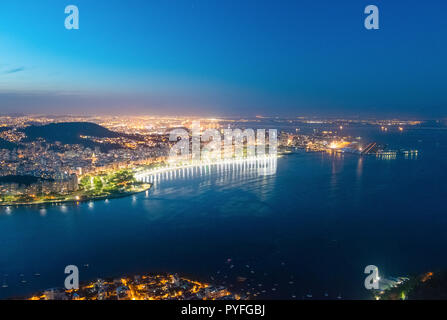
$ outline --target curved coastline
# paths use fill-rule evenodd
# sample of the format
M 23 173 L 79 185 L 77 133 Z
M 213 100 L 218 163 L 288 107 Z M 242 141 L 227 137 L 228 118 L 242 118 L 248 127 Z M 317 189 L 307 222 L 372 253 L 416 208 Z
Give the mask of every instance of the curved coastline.
M 93 201 L 93 202 L 102 200 L 122 198 L 148 191 L 152 188 L 153 184 L 151 183 L 145 183 L 143 188 L 140 190 L 105 195 L 92 197 L 84 197 L 77 200 L 76 199 L 62 200 L 56 200 L 36 202 L 12 203 L 4 204 L 0 203 L 0 208 L 14 207 L 18 208 L 19 207 L 31 207 L 51 205 L 66 204 L 75 204 L 89 202 Z

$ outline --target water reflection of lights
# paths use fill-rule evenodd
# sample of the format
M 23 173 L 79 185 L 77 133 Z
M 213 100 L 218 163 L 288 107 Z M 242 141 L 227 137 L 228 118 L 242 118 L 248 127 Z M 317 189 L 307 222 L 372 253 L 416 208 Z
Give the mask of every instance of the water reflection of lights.
M 67 206 L 66 205 L 62 205 L 61 207 L 61 211 L 64 213 L 67 212 Z
M 94 208 L 94 203 L 93 202 L 89 202 L 88 205 L 88 206 L 90 209 Z
M 404 151 L 405 160 L 406 159 L 417 159 L 418 157 L 418 150 L 411 150 L 409 151 Z
M 47 212 L 48 211 L 44 208 L 43 208 L 39 210 L 39 212 L 41 216 L 45 216 Z
M 168 166 L 161 168 L 153 169 L 140 172 L 135 176 L 138 181 L 149 183 L 156 183 L 162 179 L 165 180 L 169 180 L 179 178 L 191 178 L 196 176 L 200 176 L 214 172 L 221 174 L 226 174 L 230 171 L 239 173 L 246 172 L 252 172 L 259 175 L 271 175 L 276 172 L 277 164 L 277 156 L 269 156 L 266 155 L 262 156 L 234 159 L 213 161 L 209 160 L 203 160 L 203 161 L 181 166 Z
M 8 206 L 7 208 L 6 206 L 5 212 L 6 210 L 6 214 L 11 214 L 12 213 L 12 209 Z
M 383 153 L 377 153 L 376 156 L 378 159 L 385 160 L 395 160 L 397 157 L 397 153 L 395 152 L 385 152 Z

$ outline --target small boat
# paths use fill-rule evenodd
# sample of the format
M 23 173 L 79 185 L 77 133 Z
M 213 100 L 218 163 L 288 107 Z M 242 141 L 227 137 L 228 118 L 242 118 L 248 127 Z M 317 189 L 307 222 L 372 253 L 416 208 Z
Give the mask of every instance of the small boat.
M 40 273 L 35 273 L 34 276 L 39 277 L 40 275 Z
M 3 283 L 2 288 L 8 288 L 8 285 L 5 283 Z
M 84 264 L 84 267 L 87 268 L 89 267 L 89 264 Z

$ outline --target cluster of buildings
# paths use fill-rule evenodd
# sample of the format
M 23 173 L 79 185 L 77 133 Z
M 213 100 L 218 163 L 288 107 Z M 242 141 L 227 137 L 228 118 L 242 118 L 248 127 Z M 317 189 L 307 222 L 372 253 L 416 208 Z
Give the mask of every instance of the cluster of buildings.
M 80 145 L 62 145 L 57 143 L 52 145 L 43 145 L 35 142 L 26 145 L 26 147 L 12 150 L 0 149 L 0 176 L 17 175 L 29 175 L 42 178 L 58 180 L 66 178 L 68 175 L 75 174 L 81 175 L 87 172 L 94 171 L 100 167 L 104 167 L 116 164 L 121 167 L 135 162 L 147 160 L 149 158 L 155 158 L 167 155 L 167 148 L 162 146 L 158 147 L 143 147 L 136 149 L 114 149 L 107 152 L 102 152 L 98 146 L 94 149 Z
M 115 149 L 105 153 L 97 149 L 85 148 L 79 145 L 60 145 L 58 150 L 33 144 L 27 148 L 15 150 L 0 149 L 0 196 L 45 195 L 55 194 L 62 195 L 69 194 L 78 190 L 78 183 L 83 175 L 92 175 L 125 169 L 132 168 L 138 165 L 148 165 L 154 162 L 160 162 L 165 159 L 166 149 L 145 147 L 136 149 Z M 29 176 L 38 178 L 34 183 L 25 183 L 20 180 Z
M 26 196 L 45 195 L 58 194 L 63 195 L 72 193 L 78 190 L 78 178 L 76 174 L 71 174 L 64 178 L 56 180 L 49 180 L 39 179 L 35 182 L 31 183 L 27 183 L 17 182 L 21 179 L 17 177 L 17 181 L 11 182 L 2 182 L 0 185 L 0 195 L 5 196 Z
M 82 119 L 68 119 L 64 118 L 52 119 L 41 117 L 22 116 L 20 117 L 0 117 L 1 122 L 0 139 L 15 144 L 14 148 L 0 148 L 0 194 L 1 198 L 9 197 L 57 194 L 63 195 L 78 191 L 78 182 L 83 175 L 129 168 L 139 164 L 149 164 L 153 161 L 159 161 L 168 154 L 169 146 L 164 143 L 166 136 L 158 135 L 147 135 L 134 140 L 126 137 L 118 138 L 79 137 L 95 144 L 93 148 L 82 144 L 65 144 L 58 142 L 48 142 L 43 139 L 27 140 L 25 134 L 19 130 L 29 125 L 40 125 L 62 121 L 78 121 Z M 113 145 L 113 148 L 101 148 L 107 146 Z
M 43 180 L 31 187 L 17 182 L 8 183 L 0 182 L 0 194 L 42 193 L 65 193 L 77 190 L 76 182 L 84 175 L 115 170 L 132 168 L 138 165 L 149 165 L 155 162 L 164 162 L 173 143 L 169 141 L 169 131 L 174 128 L 191 128 L 192 121 L 200 121 L 201 130 L 210 128 L 222 130 L 223 127 L 246 126 L 259 125 L 265 121 L 273 125 L 284 125 L 309 126 L 314 131 L 302 132 L 298 129 L 292 132 L 282 131 L 277 142 L 281 148 L 297 148 L 315 151 L 340 150 L 347 147 L 356 152 L 362 152 L 362 145 L 360 138 L 344 137 L 343 126 L 352 124 L 392 126 L 401 125 L 416 125 L 420 122 L 409 122 L 394 120 L 317 120 L 301 118 L 290 120 L 256 118 L 255 122 L 246 120 L 214 119 L 171 118 L 149 117 L 76 117 L 72 116 L 52 117 L 22 115 L 10 117 L 0 117 L 0 139 L 15 144 L 16 148 L 0 148 L 0 178 L 7 176 L 33 176 Z M 63 144 L 59 142 L 49 142 L 42 139 L 27 141 L 22 129 L 30 125 L 42 125 L 61 122 L 93 122 L 113 131 L 125 134 L 121 137 L 104 138 L 85 136 L 78 137 L 90 143 L 82 144 Z
M 102 117 L 83 118 L 67 116 L 61 117 L 25 116 L 0 117 L 0 138 L 9 143 L 14 143 L 15 147 L 3 148 L 0 144 L 0 201 L 13 202 L 27 202 L 26 197 L 54 195 L 64 195 L 77 191 L 79 182 L 83 176 L 109 173 L 115 171 L 166 162 L 170 148 L 174 142 L 169 141 L 169 131 L 173 128 L 185 128 L 191 126 L 191 119 L 136 118 Z M 22 129 L 30 125 L 44 125 L 61 122 L 82 122 L 85 121 L 94 122 L 109 129 L 124 135 L 116 137 L 110 137 L 78 136 L 79 143 L 75 144 L 47 141 L 43 138 L 28 140 Z M 204 121 L 204 128 L 219 127 L 217 120 Z M 29 177 L 39 178 L 30 183 Z
M 223 300 L 238 300 L 242 298 L 238 295 L 230 292 L 224 287 L 220 286 L 213 286 L 208 284 L 179 277 L 178 275 L 166 274 L 168 275 L 146 275 L 105 280 L 101 279 L 82 285 L 78 290 L 73 289 L 67 290 L 58 288 L 48 289 L 33 296 L 28 300 Z
M 302 134 L 298 131 L 293 133 L 287 132 L 281 132 L 279 139 L 279 146 L 285 147 L 303 149 L 313 152 L 317 152 L 341 149 L 349 146 L 355 149 L 361 149 L 360 137 L 356 138 L 345 136 L 341 133 L 342 128 L 337 131 L 329 131 L 323 130 L 319 131 L 315 131 L 311 134 Z

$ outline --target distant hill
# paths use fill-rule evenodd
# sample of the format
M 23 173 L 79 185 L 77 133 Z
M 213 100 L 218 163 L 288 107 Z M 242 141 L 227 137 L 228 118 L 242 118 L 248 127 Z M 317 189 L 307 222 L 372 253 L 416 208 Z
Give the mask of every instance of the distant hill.
M 53 123 L 41 126 L 30 126 L 23 129 L 28 138 L 31 139 L 43 138 L 47 141 L 52 142 L 59 141 L 67 144 L 76 143 L 81 140 L 80 135 L 86 136 L 103 137 L 113 138 L 120 137 L 122 134 L 111 131 L 95 123 L 83 122 L 67 122 L 65 123 Z
M 53 123 L 41 126 L 30 126 L 23 129 L 23 131 L 27 137 L 25 141 L 33 141 L 39 138 L 43 138 L 48 142 L 55 142 L 59 141 L 63 144 L 80 144 L 86 147 L 91 147 L 99 146 L 102 150 L 106 150 L 120 147 L 112 144 L 107 145 L 95 143 L 89 140 L 83 139 L 79 136 L 90 136 L 102 138 L 115 138 L 127 135 L 115 132 L 114 132 L 97 124 L 88 122 L 66 122 L 64 123 Z
M 0 149 L 5 149 L 12 150 L 19 147 L 18 146 L 18 145 L 14 143 L 12 143 L 3 139 L 0 138 Z

